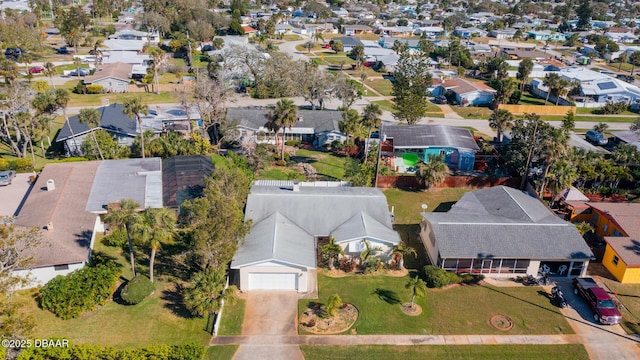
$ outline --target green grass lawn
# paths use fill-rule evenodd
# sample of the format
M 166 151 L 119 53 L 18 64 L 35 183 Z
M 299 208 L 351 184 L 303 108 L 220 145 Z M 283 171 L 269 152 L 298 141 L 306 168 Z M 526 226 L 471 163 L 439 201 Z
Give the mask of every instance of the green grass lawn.
M 306 180 L 304 175 L 299 172 L 295 169 L 279 167 L 272 166 L 261 170 L 258 174 L 256 178 L 266 180 L 290 180 L 297 179 L 302 181 Z
M 295 156 L 312 165 L 317 171 L 319 175 L 321 175 L 340 180 L 344 179 L 345 165 L 348 158 L 344 157 L 340 157 L 327 152 L 314 151 L 303 149 L 298 149 Z
M 57 66 L 55 68 L 56 75 L 63 75 L 65 70 L 66 71 L 70 71 L 75 70 L 78 68 L 89 68 L 89 65 L 83 63 L 78 66 L 74 64 L 69 64 Z
M 235 354 L 239 346 L 237 345 L 218 345 L 214 346 L 208 347 L 203 360 L 231 360 Z
M 593 111 L 597 111 L 601 109 L 599 108 L 591 108 L 577 107 L 576 109 L 576 113 L 578 114 L 593 115 L 599 115 Z M 636 116 L 639 114 L 631 111 L 625 111 L 618 115 L 623 115 Z
M 136 97 L 140 97 L 145 104 L 170 103 L 178 102 L 178 100 L 173 92 L 163 92 L 160 94 L 141 92 L 143 93 L 135 93 L 116 94 L 72 94 L 68 105 L 69 107 L 88 106 L 101 106 L 103 98 L 108 99 L 110 103 L 122 103 L 127 98 Z
M 528 93 L 522 93 L 521 98 L 519 104 L 522 105 L 545 105 L 545 101 Z M 549 105 L 553 105 L 553 103 L 546 103 Z
M 637 118 L 628 116 L 626 117 L 621 117 L 614 115 L 602 115 L 582 116 L 578 115 L 573 117 L 576 122 L 601 122 L 630 123 L 634 122 Z M 560 115 L 541 115 L 540 118 L 547 121 L 560 121 L 565 117 Z
M 485 107 L 463 107 L 454 105 L 450 107 L 458 114 L 464 118 L 484 119 L 488 119 L 492 112 L 489 108 Z
M 574 333 L 563 316 L 546 295 L 539 293 L 540 289 L 535 287 L 498 288 L 486 285 L 458 286 L 446 290 L 438 289 L 430 289 L 425 297 L 416 299 L 416 303 L 422 307 L 423 313 L 417 316 L 408 316 L 402 312 L 400 304 L 410 301 L 411 295 L 404 286 L 409 277 L 375 276 L 349 276 L 338 278 L 331 278 L 319 272 L 318 276 L 319 302 L 326 304 L 329 296 L 339 294 L 343 301 L 353 304 L 359 311 L 359 317 L 353 327 L 357 329 L 357 334 L 439 334 L 443 335 L 464 334 L 567 334 Z M 493 328 L 489 323 L 489 319 L 496 314 L 508 316 L 514 324 L 512 330 L 504 331 Z M 299 301 L 299 310 L 300 314 L 315 300 L 304 299 Z
M 388 100 L 380 100 L 376 101 L 372 101 L 371 103 L 377 104 L 382 110 L 386 110 L 387 111 L 392 112 L 396 111 L 395 106 L 393 103 Z
M 371 81 L 367 81 L 367 85 L 375 90 L 384 96 L 392 96 L 392 82 L 386 79 L 374 79 Z
M 345 70 L 347 66 L 355 63 L 355 60 L 352 59 L 345 54 L 329 54 L 325 53 L 324 56 L 324 62 L 329 65 L 339 65 L 344 62 Z
M 244 319 L 246 300 L 242 299 L 238 299 L 233 305 L 226 301 L 221 321 L 219 331 L 219 335 L 241 335 L 242 331 L 242 324 Z
M 621 324 L 628 333 L 636 334 L 640 333 L 640 284 L 622 284 L 617 281 L 602 277 L 600 278 L 604 283 L 620 300 L 625 305 L 621 312 L 623 316 L 623 320 Z
M 575 344 L 565 345 L 460 345 L 446 346 L 442 345 L 432 346 L 419 345 L 415 346 L 395 346 L 379 345 L 357 346 L 316 346 L 304 345 L 300 347 L 306 360 L 355 360 L 362 359 L 373 360 L 406 359 L 457 360 L 465 359 L 472 360 L 532 359 L 541 360 L 568 360 L 589 359 L 589 355 L 583 345 Z
M 427 191 L 395 189 L 385 189 L 384 193 L 390 206 L 394 206 L 395 224 L 419 224 L 422 220 L 420 213 L 422 211 L 421 204 L 428 204 L 427 212 L 438 211 L 448 211 L 453 203 L 459 200 L 465 192 L 471 191 L 471 189 L 461 188 L 433 188 Z

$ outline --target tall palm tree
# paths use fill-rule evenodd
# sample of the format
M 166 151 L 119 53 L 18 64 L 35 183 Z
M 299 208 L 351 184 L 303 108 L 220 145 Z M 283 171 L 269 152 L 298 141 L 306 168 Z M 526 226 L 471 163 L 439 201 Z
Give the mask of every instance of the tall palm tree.
M 627 62 L 628 58 L 628 55 L 626 51 L 620 54 L 618 58 L 619 63 L 619 67 L 618 71 L 620 72 L 621 70 L 622 64 Z
M 344 255 L 344 251 L 342 247 L 335 243 L 335 237 L 332 236 L 329 238 L 329 242 L 321 247 L 321 254 L 328 254 L 328 265 L 330 270 L 335 269 L 335 261 L 337 256 Z
M 555 87 L 557 83 L 560 79 L 559 75 L 555 73 L 547 73 L 544 78 L 543 81 L 543 85 L 548 88 L 547 89 L 547 94 L 545 100 L 545 105 L 547 104 L 548 100 L 553 88 Z
M 622 143 L 617 146 L 612 152 L 611 154 L 614 160 L 623 167 L 627 167 L 631 164 L 636 165 L 640 160 L 640 152 L 633 144 Z
M 70 124 L 66 109 L 68 104 L 70 100 L 70 94 L 67 90 L 63 89 L 55 89 L 53 93 L 54 98 L 54 102 L 57 108 L 62 109 L 63 115 L 68 128 L 71 134 L 72 139 L 74 146 L 74 150 L 69 152 L 72 156 L 77 153 L 79 149 L 74 132 Z
M 123 199 L 117 204 L 108 206 L 108 213 L 104 216 L 103 221 L 117 228 L 124 228 L 127 234 L 128 243 L 130 254 L 130 262 L 133 276 L 136 276 L 134 252 L 132 237 L 132 228 L 138 221 L 139 217 L 138 210 L 140 209 L 140 205 L 135 200 L 127 199 Z
M 417 256 L 417 251 L 412 247 L 406 245 L 403 240 L 396 245 L 392 249 L 392 254 L 400 270 L 404 270 L 404 258 L 409 255 Z
M 569 137 L 567 133 L 561 128 L 549 128 L 547 135 L 543 140 L 542 143 L 541 155 L 545 158 L 545 165 L 543 173 L 542 182 L 540 189 L 540 196 L 543 197 L 545 188 L 548 182 L 548 176 L 551 166 L 559 159 L 565 155 L 569 147 L 568 143 Z
M 570 89 L 571 84 L 572 85 L 570 81 L 561 78 L 557 82 L 553 90 L 554 95 L 556 96 L 556 100 L 555 105 L 557 106 L 561 97 L 565 96 L 569 93 Z
M 382 111 L 378 104 L 370 103 L 365 107 L 363 111 L 362 122 L 365 127 L 368 127 L 367 146 L 367 150 L 365 153 L 364 165 L 367 163 L 368 153 L 368 146 L 371 136 L 373 129 L 379 127 L 381 124 L 381 119 Z
M 495 109 L 489 118 L 489 126 L 493 129 L 497 131 L 497 142 L 500 143 L 502 142 L 502 136 L 504 131 L 512 128 L 514 118 L 512 113 L 507 110 L 503 109 Z
M 282 129 L 290 128 L 298 121 L 298 109 L 292 100 L 286 99 L 282 99 L 277 102 L 275 110 L 273 112 L 273 121 L 279 124 Z M 284 160 L 285 137 L 283 132 L 283 138 L 281 146 L 281 159 Z
M 601 122 L 593 126 L 593 130 L 594 130 L 600 133 L 605 134 L 603 133 L 609 129 L 609 125 L 607 123 Z
M 635 66 L 639 64 L 640 62 L 640 51 L 633 51 L 629 56 L 629 60 L 632 65 L 631 76 L 635 75 L 634 74 Z
M 410 278 L 405 285 L 405 288 L 411 291 L 412 295 L 411 304 L 411 309 L 414 309 L 416 297 L 421 297 L 425 296 L 427 292 L 427 288 L 426 284 L 423 280 L 416 276 L 417 277 Z
M 54 90 L 55 88 L 56 90 L 55 84 L 53 81 L 52 77 L 56 74 L 55 65 L 51 62 L 46 62 L 43 67 L 44 67 L 43 72 L 45 76 L 49 77 L 49 79 Z
M 445 164 L 443 155 L 436 155 L 428 154 L 428 162 L 420 162 L 416 171 L 416 176 L 418 180 L 428 191 L 432 186 L 443 182 L 446 176 L 449 172 L 449 167 Z
M 80 58 L 74 58 L 73 62 L 76 67 L 76 75 L 79 80 L 81 75 L 79 70 L 81 63 L 82 65 L 82 59 Z
M 316 31 L 314 34 L 314 42 L 323 41 L 324 41 L 324 38 L 323 33 L 319 32 Z
M 80 112 L 78 115 L 78 121 L 88 125 L 91 131 L 91 135 L 98 151 L 101 160 L 105 160 L 103 154 L 99 144 L 95 136 L 95 128 L 99 127 L 100 123 L 100 113 L 96 109 L 92 108 L 85 108 L 80 110 Z
M 158 74 L 160 66 L 164 57 L 164 51 L 158 47 L 153 47 L 149 49 L 149 53 L 152 58 L 152 62 L 153 66 L 152 67 L 154 74 L 154 85 L 156 94 L 160 94 Z
M 131 118 L 135 117 L 138 122 L 141 139 L 141 155 L 144 160 L 145 157 L 145 146 L 144 131 L 142 128 L 142 115 L 148 115 L 149 113 L 148 105 L 142 103 L 141 97 L 131 97 L 124 100 L 123 106 L 123 110 L 124 114 Z
M 133 231 L 143 243 L 148 244 L 150 249 L 149 266 L 149 278 L 152 283 L 154 280 L 154 267 L 155 257 L 162 244 L 171 243 L 173 240 L 177 221 L 175 212 L 167 208 L 147 208 L 140 216 L 140 221 L 133 225 Z
M 524 86 L 527 80 L 533 69 L 533 65 L 534 65 L 531 59 L 524 59 L 520 62 L 516 76 L 517 79 L 520 80 L 520 91 L 524 91 Z
M 562 159 L 555 162 L 550 169 L 548 179 L 553 187 L 553 194 L 554 192 L 553 201 L 554 203 L 558 201 L 564 190 L 570 188 L 576 180 L 578 176 L 575 166 L 568 161 Z
M 184 302 L 188 310 L 194 315 L 201 316 L 218 313 L 222 307 L 222 301 L 233 303 L 236 299 L 236 286 L 229 286 L 225 291 L 226 277 L 226 272 L 224 266 L 220 266 L 215 268 L 209 267 L 195 274 L 190 281 L 189 287 L 184 290 Z

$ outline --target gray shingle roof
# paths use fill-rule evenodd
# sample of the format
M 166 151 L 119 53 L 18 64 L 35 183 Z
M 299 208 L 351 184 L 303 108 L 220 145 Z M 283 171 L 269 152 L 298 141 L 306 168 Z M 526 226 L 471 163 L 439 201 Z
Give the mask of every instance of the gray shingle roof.
M 142 208 L 159 208 L 163 206 L 162 199 L 162 175 L 160 158 L 108 160 L 102 162 L 98 168 L 88 201 L 86 205 L 86 211 L 97 213 L 106 213 L 107 204 L 125 199 L 132 199 L 139 203 Z
M 298 110 L 298 114 L 302 121 L 297 121 L 292 128 L 313 128 L 315 133 L 334 130 L 339 131 L 339 122 L 342 121 L 342 112 L 333 110 Z M 267 108 L 228 108 L 226 117 L 228 121 L 238 121 L 238 125 L 253 129 L 258 129 L 265 126 L 268 120 L 266 116 L 272 110 Z
M 466 193 L 448 213 L 422 213 L 432 226 L 441 258 L 474 258 L 489 257 L 543 259 L 585 259 L 592 258 L 593 254 L 574 225 L 558 218 L 539 201 L 517 190 L 501 186 Z
M 347 47 L 364 46 L 361 40 L 357 38 L 350 36 L 342 36 L 344 37 L 339 37 L 331 39 L 334 41 L 340 41 L 343 45 L 343 47 Z M 365 30 L 363 29 L 356 29 L 359 30 Z
M 112 105 L 96 108 L 100 115 L 100 128 L 108 131 L 117 133 L 128 134 L 135 137 L 138 133 L 136 120 L 128 117 L 123 112 L 123 104 L 110 104 Z M 88 125 L 78 121 L 78 115 L 69 118 L 69 123 L 75 136 L 88 132 L 90 129 Z M 57 136 L 55 141 L 58 142 L 71 138 L 71 133 L 68 126 L 64 124 Z
M 254 185 L 248 198 L 245 213 L 245 220 L 252 219 L 254 224 L 244 246 L 239 249 L 232 264 L 235 268 L 245 266 L 257 259 L 265 243 L 273 243 L 273 232 L 265 231 L 257 226 L 277 212 L 283 219 L 287 219 L 292 223 L 286 226 L 295 226 L 311 236 L 308 241 L 303 241 L 304 247 L 303 257 L 309 252 L 315 254 L 313 236 L 328 236 L 335 231 L 346 238 L 355 234 L 367 234 L 371 237 L 395 244 L 399 243 L 399 235 L 392 230 L 391 219 L 386 198 L 378 188 L 300 186 L 298 191 L 293 191 L 291 187 L 281 186 Z M 297 237 L 282 233 L 282 237 L 275 240 L 277 244 L 295 247 L 301 245 Z M 292 263 L 300 264 L 304 261 L 298 258 L 295 263 L 287 257 L 287 253 L 275 251 L 272 256 L 283 256 L 274 259 Z M 366 214 L 366 225 L 356 225 L 359 216 L 362 224 L 362 213 Z M 252 246 L 258 243 L 263 244 L 257 247 Z M 315 257 L 312 262 L 315 268 Z M 267 259 L 264 254 L 261 259 Z
M 461 149 L 480 150 L 468 129 L 444 125 L 413 125 L 409 126 L 395 125 L 388 125 L 383 127 L 383 134 L 393 141 L 394 148 L 415 148 L 438 147 L 453 147 Z

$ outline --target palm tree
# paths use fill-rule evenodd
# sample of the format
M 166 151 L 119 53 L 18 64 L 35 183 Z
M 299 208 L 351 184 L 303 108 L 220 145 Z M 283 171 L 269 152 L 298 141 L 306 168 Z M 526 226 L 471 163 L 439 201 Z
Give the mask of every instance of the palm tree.
M 547 73 L 544 78 L 543 81 L 543 85 L 548 88 L 547 89 L 547 94 L 545 100 L 545 105 L 547 104 L 551 91 L 556 85 L 560 79 L 559 75 L 555 73 Z
M 279 138 L 279 134 L 282 128 L 281 124 L 277 121 L 276 120 L 274 113 L 271 111 L 265 115 L 267 119 L 267 123 L 264 124 L 265 128 L 271 132 L 273 132 L 275 137 L 276 151 L 278 150 Z
M 629 60 L 632 65 L 631 76 L 633 76 L 635 67 L 637 65 L 640 63 L 640 51 L 633 51 L 629 56 Z
M 76 67 L 76 75 L 79 80 L 81 74 L 79 69 L 81 64 L 82 64 L 82 59 L 80 58 L 74 58 L 73 62 Z
M 230 286 L 225 290 L 226 279 L 225 268 L 221 266 L 215 268 L 209 267 L 195 274 L 190 281 L 189 287 L 184 290 L 184 302 L 188 310 L 193 314 L 197 316 L 201 316 L 218 313 L 222 307 L 222 301 L 228 302 L 231 304 L 237 300 L 236 293 L 237 288 L 234 286 Z
M 361 80 L 361 84 L 364 88 L 364 83 L 368 76 L 367 75 L 365 72 L 361 72 L 360 77 Z
M 567 95 L 569 92 L 571 84 L 572 86 L 571 82 L 565 79 L 560 78 L 556 83 L 552 91 L 556 97 L 556 100 L 555 105 L 558 106 L 559 101 L 561 97 Z
M 421 297 L 425 296 L 427 292 L 427 288 L 426 284 L 423 280 L 416 276 L 417 277 L 410 278 L 405 285 L 405 288 L 411 291 L 412 295 L 411 304 L 411 309 L 414 309 L 416 297 Z
M 640 118 L 637 118 L 630 126 L 629 130 L 635 133 L 636 135 L 640 135 Z
M 148 105 L 142 103 L 141 97 L 131 97 L 124 100 L 123 106 L 123 110 L 124 114 L 131 118 L 135 117 L 138 122 L 141 139 L 141 155 L 144 160 L 145 157 L 145 149 L 144 132 L 142 128 L 142 115 L 149 115 Z
M 617 163 L 626 168 L 631 164 L 637 164 L 640 159 L 640 152 L 634 145 L 625 143 L 621 143 L 613 150 L 611 154 L 613 158 Z
M 372 247 L 369 241 L 368 241 L 364 239 L 360 241 L 362 242 L 362 243 L 365 247 L 363 251 L 361 252 L 360 257 L 361 262 L 364 264 L 366 261 L 368 259 L 378 251 L 382 251 L 382 247 Z
M 157 252 L 164 243 L 172 243 L 177 221 L 175 212 L 167 208 L 148 208 L 140 215 L 140 221 L 133 225 L 133 230 L 143 243 L 149 243 L 150 251 L 149 265 L 150 269 L 149 278 L 152 283 L 154 280 L 154 263 Z
M 104 216 L 103 221 L 108 224 L 117 228 L 123 227 L 127 234 L 129 250 L 130 252 L 130 262 L 133 275 L 134 277 L 136 275 L 134 254 L 133 243 L 131 233 L 133 227 L 138 221 L 139 217 L 138 210 L 140 209 L 140 205 L 135 200 L 127 199 L 123 199 L 117 204 L 108 206 L 108 213 Z
M 512 113 L 507 110 L 503 109 L 495 109 L 489 118 L 489 126 L 493 129 L 497 131 L 497 142 L 500 143 L 502 142 L 503 131 L 511 129 L 513 125 L 514 118 Z
M 562 128 L 549 128 L 547 135 L 543 140 L 542 143 L 541 155 L 545 157 L 545 166 L 542 179 L 542 183 L 540 189 L 540 196 L 543 197 L 545 187 L 548 181 L 549 170 L 554 163 L 565 155 L 569 147 L 568 142 L 569 136 Z
M 52 77 L 56 74 L 55 65 L 51 62 L 46 62 L 43 67 L 44 67 L 43 72 L 45 76 L 49 77 L 53 89 L 56 89 L 55 85 L 52 79 Z
M 153 67 L 152 67 L 154 74 L 154 85 L 156 94 L 160 94 L 158 75 L 159 68 L 161 63 L 164 58 L 164 51 L 157 47 L 153 47 L 149 49 L 150 56 L 151 54 Z
M 604 134 L 605 131 L 608 130 L 609 126 L 607 123 L 601 122 L 595 125 L 594 124 L 593 130 L 594 130 L 600 133 Z
M 75 135 L 69 121 L 66 110 L 68 104 L 70 100 L 70 94 L 67 90 L 63 89 L 55 89 L 53 95 L 55 99 L 54 101 L 56 108 L 62 109 L 63 115 L 68 128 L 71 134 L 72 139 L 74 146 L 74 150 L 69 152 L 72 155 L 77 153 L 79 148 L 76 139 Z
M 367 147 L 371 138 L 372 131 L 374 127 L 378 128 L 381 124 L 381 119 L 382 111 L 377 103 L 370 103 L 364 108 L 363 113 L 362 122 L 363 126 L 368 127 Z M 364 164 L 368 163 L 367 162 L 368 154 L 368 148 L 365 154 Z
M 564 160 L 557 160 L 552 166 L 549 172 L 549 177 L 544 180 L 549 180 L 553 187 L 554 191 L 553 202 L 557 202 L 564 190 L 570 188 L 572 184 L 576 181 L 578 174 L 576 170 L 575 166 L 568 161 Z
M 309 41 L 305 43 L 304 43 L 303 47 L 307 50 L 309 54 L 311 50 L 315 46 L 313 42 Z
M 432 186 L 443 182 L 446 176 L 449 172 L 449 167 L 445 164 L 443 155 L 436 155 L 428 154 L 428 162 L 420 162 L 417 169 L 416 173 L 419 183 L 425 186 L 426 190 L 430 189 Z
M 527 79 L 531 73 L 533 68 L 533 63 L 531 59 L 524 59 L 520 62 L 516 76 L 517 79 L 520 80 L 520 91 L 524 91 L 524 86 Z
M 273 113 L 273 121 L 280 124 L 282 129 L 290 128 L 298 121 L 298 109 L 292 100 L 286 99 L 282 99 L 277 102 L 276 107 Z M 281 152 L 281 159 L 284 160 L 284 150 L 285 146 L 284 141 L 285 137 L 283 131 L 283 138 Z
M 621 70 L 622 64 L 627 62 L 628 58 L 628 55 L 626 51 L 620 54 L 618 58 L 619 63 L 619 67 L 618 71 L 620 72 Z
M 404 260 L 405 256 L 410 255 L 417 256 L 417 251 L 412 247 L 408 246 L 402 241 L 395 245 L 392 249 L 392 254 L 400 270 L 404 270 Z
M 320 41 L 324 41 L 324 37 L 322 33 L 316 31 L 314 34 L 313 39 L 314 37 L 314 42 Z
M 329 242 L 321 247 L 321 254 L 328 254 L 328 263 L 330 271 L 335 269 L 335 264 L 336 256 L 343 256 L 344 252 L 343 248 L 339 245 L 335 243 L 335 237 L 332 236 L 329 238 Z
M 594 231 L 594 227 L 590 224 L 586 222 L 580 222 L 582 223 L 578 223 L 574 224 L 579 233 L 583 236 L 587 235 L 586 234 L 591 232 L 592 234 Z
M 334 317 L 337 313 L 338 309 L 342 308 L 343 302 L 339 295 L 337 294 L 332 294 L 328 299 L 327 304 L 325 308 L 326 312 L 330 317 Z
M 78 115 L 78 121 L 81 123 L 87 124 L 91 130 L 91 135 L 99 153 L 100 159 L 104 161 L 104 157 L 101 149 L 95 136 L 95 132 L 93 130 L 98 127 L 99 127 L 100 123 L 100 113 L 96 109 L 92 108 L 85 108 L 80 110 L 80 112 Z

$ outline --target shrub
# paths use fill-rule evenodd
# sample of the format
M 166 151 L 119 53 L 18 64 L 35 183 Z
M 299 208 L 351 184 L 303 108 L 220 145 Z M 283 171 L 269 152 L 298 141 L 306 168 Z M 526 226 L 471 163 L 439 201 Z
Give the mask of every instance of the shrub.
M 112 295 L 116 282 L 120 275 L 120 270 L 117 264 L 111 262 L 107 263 L 100 263 L 94 266 L 86 266 L 65 276 L 60 275 L 49 281 L 40 291 L 40 304 L 42 308 L 51 312 L 63 319 L 69 319 L 77 317 L 83 312 L 88 311 L 93 311 L 99 306 L 105 303 Z
M 284 160 L 277 160 L 276 163 L 277 166 L 287 166 L 287 162 Z
M 78 94 L 83 94 L 84 86 L 84 82 L 83 80 L 79 80 L 75 87 L 73 88 L 72 92 Z
M 126 284 L 122 290 L 121 295 L 122 299 L 129 305 L 133 305 L 137 304 L 141 302 L 155 290 L 155 285 L 145 276 L 141 275 L 137 275 Z
M 23 350 L 17 358 L 19 360 L 43 359 L 54 360 L 62 360 L 71 359 L 82 360 L 105 359 L 154 359 L 185 360 L 200 360 L 204 355 L 205 349 L 202 345 L 195 343 L 189 343 L 180 345 L 154 345 L 134 348 L 118 349 L 109 346 L 105 346 L 90 344 L 71 344 L 67 347 L 33 347 Z
M 87 94 L 99 94 L 103 93 L 104 88 L 100 85 L 96 85 L 90 84 L 91 85 L 87 85 Z
M 628 110 L 629 109 L 629 105 L 626 101 L 622 101 L 620 102 L 608 102 L 601 108 L 597 110 L 594 110 L 593 113 L 600 114 L 619 114 L 624 112 Z
M 127 239 L 128 240 L 126 231 L 123 229 L 119 228 L 110 233 L 110 234 L 106 235 L 104 239 L 103 238 L 103 243 L 108 246 L 117 247 L 121 247 L 123 246 L 127 243 Z
M 301 140 L 287 140 L 285 143 L 286 146 L 299 147 L 301 146 Z
M 456 274 L 435 266 L 427 265 L 423 269 L 427 286 L 431 288 L 440 288 L 452 284 L 460 283 L 462 279 Z
M 33 171 L 33 164 L 31 160 L 24 158 L 20 158 L 11 160 L 4 159 L 0 159 L 0 171 L 10 170 L 14 170 L 18 172 Z

